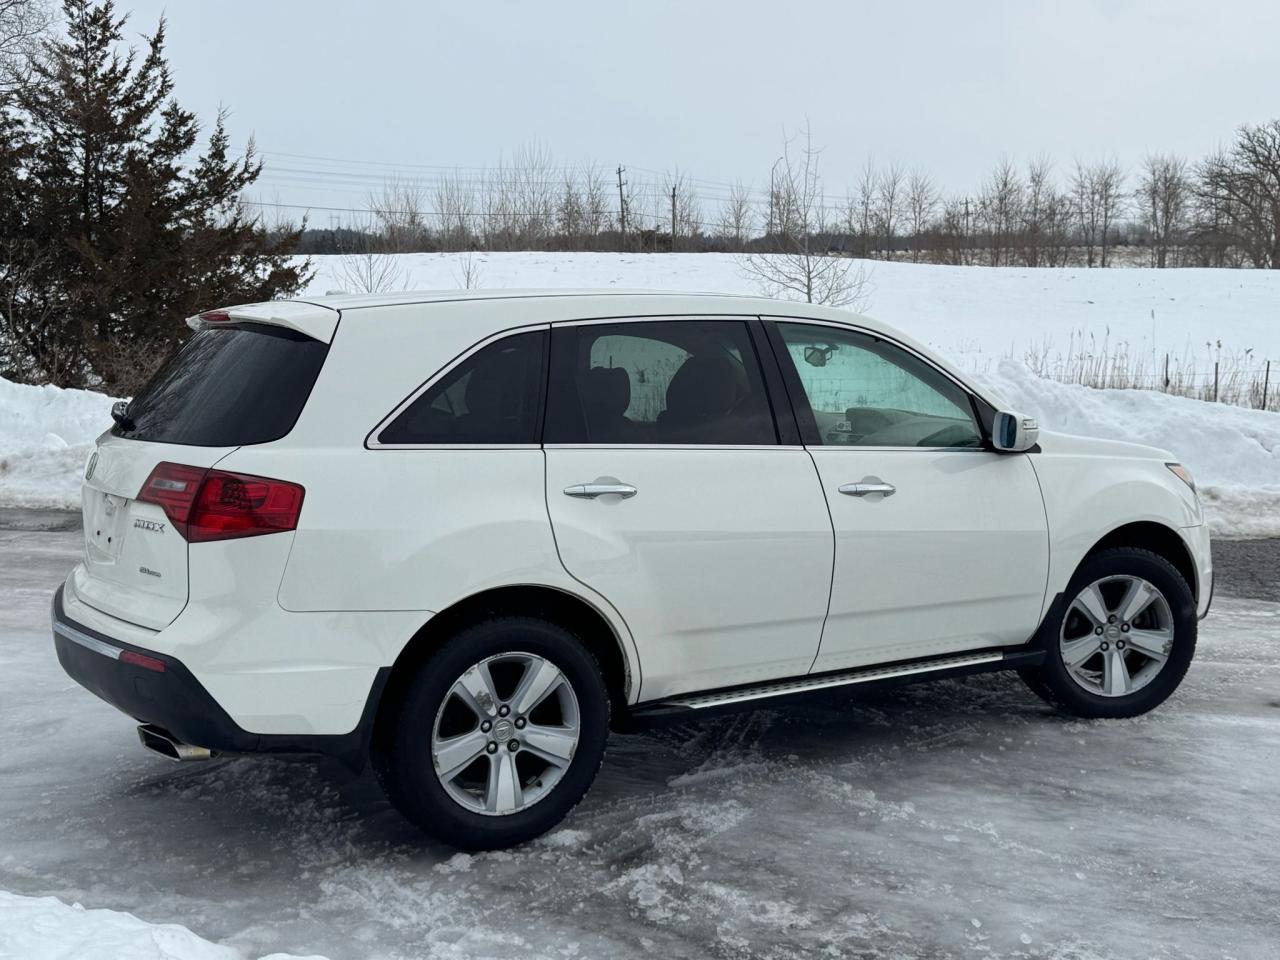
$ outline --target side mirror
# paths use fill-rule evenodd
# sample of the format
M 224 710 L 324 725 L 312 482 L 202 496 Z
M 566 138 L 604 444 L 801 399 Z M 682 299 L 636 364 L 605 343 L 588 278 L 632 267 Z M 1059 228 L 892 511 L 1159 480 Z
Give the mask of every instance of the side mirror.
M 803 354 L 805 362 L 810 365 L 816 367 L 824 367 L 832 353 L 837 349 L 833 344 L 826 346 L 806 346 Z
M 1038 440 L 1038 425 L 1035 419 L 1012 412 L 1001 411 L 996 413 L 993 421 L 992 442 L 995 449 L 1002 452 L 1023 452 L 1033 447 Z

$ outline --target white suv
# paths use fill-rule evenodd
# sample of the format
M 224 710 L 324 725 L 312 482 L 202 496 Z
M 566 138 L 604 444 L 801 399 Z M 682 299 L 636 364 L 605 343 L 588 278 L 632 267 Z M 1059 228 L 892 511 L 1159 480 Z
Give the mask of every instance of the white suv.
M 84 473 L 85 556 L 53 598 L 53 632 L 59 658 L 72 678 L 139 721 L 143 743 L 173 759 L 204 758 L 216 751 L 313 751 L 374 768 L 395 806 L 434 835 L 459 846 L 484 849 L 524 841 L 552 827 L 583 797 L 601 762 L 610 726 L 864 683 L 1015 668 L 1038 694 L 1082 717 L 1129 717 L 1170 696 L 1187 670 L 1211 595 L 1210 541 L 1190 475 L 1164 451 L 1042 432 L 918 343 L 868 318 L 821 307 L 726 296 L 542 291 L 341 296 L 234 307 L 191 319 L 196 333 L 103 433 Z

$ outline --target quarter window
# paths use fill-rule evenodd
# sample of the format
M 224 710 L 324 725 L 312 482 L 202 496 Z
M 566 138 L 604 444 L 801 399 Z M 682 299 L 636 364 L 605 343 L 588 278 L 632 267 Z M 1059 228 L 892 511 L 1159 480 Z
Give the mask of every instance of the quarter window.
M 553 333 L 546 441 L 552 443 L 630 444 L 647 445 L 773 445 L 778 443 L 772 415 L 746 324 L 740 321 L 648 321 L 640 322 L 580 325 L 558 328 Z
M 538 444 L 538 429 L 545 365 L 545 331 L 535 331 L 511 335 L 487 346 L 467 358 L 416 399 L 381 432 L 378 439 L 381 444 L 483 444 L 487 445 Z
M 939 371 L 908 351 L 873 336 L 828 326 L 780 323 L 779 330 L 812 411 L 821 445 L 842 445 L 912 447 L 978 447 L 982 441 L 967 393 Z

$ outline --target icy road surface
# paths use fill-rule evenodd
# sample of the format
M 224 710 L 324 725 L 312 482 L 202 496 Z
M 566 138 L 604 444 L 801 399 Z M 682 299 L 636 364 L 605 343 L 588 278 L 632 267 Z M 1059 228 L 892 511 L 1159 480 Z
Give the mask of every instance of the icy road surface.
M 559 831 L 518 851 L 468 856 L 429 844 L 388 809 L 368 776 L 353 778 L 331 764 L 306 760 L 229 759 L 180 767 L 141 752 L 131 722 L 66 679 L 53 656 L 48 627 L 48 597 L 78 555 L 79 533 L 0 531 L 0 890 L 131 912 L 146 921 L 176 923 L 252 957 L 280 950 L 332 957 L 758 957 L 1275 958 L 1280 947 L 1280 604 L 1219 595 L 1202 629 L 1200 653 L 1181 692 L 1154 714 L 1129 722 L 1081 723 L 1053 714 L 1006 676 L 907 687 L 858 701 L 758 711 L 616 739 L 588 799 Z

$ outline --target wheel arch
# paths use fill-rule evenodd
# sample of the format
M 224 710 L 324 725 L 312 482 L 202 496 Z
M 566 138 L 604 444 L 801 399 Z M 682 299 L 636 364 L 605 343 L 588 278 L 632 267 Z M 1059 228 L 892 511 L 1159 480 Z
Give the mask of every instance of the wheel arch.
M 384 742 L 395 705 L 403 695 L 421 663 L 448 638 L 469 625 L 498 616 L 533 616 L 561 626 L 581 638 L 599 663 L 610 699 L 614 703 L 613 718 L 624 717 L 634 684 L 638 681 L 622 638 L 606 616 L 592 603 L 565 590 L 544 585 L 514 585 L 488 589 L 464 598 L 435 614 L 417 631 L 397 656 L 378 701 L 373 728 L 373 745 Z
M 1188 546 L 1179 532 L 1172 527 L 1153 521 L 1137 521 L 1124 524 L 1110 531 L 1089 548 L 1076 565 L 1075 570 L 1092 556 L 1102 550 L 1119 547 L 1129 547 L 1147 550 L 1169 561 L 1183 577 L 1191 589 L 1194 598 L 1198 603 L 1200 587 L 1196 563 Z

